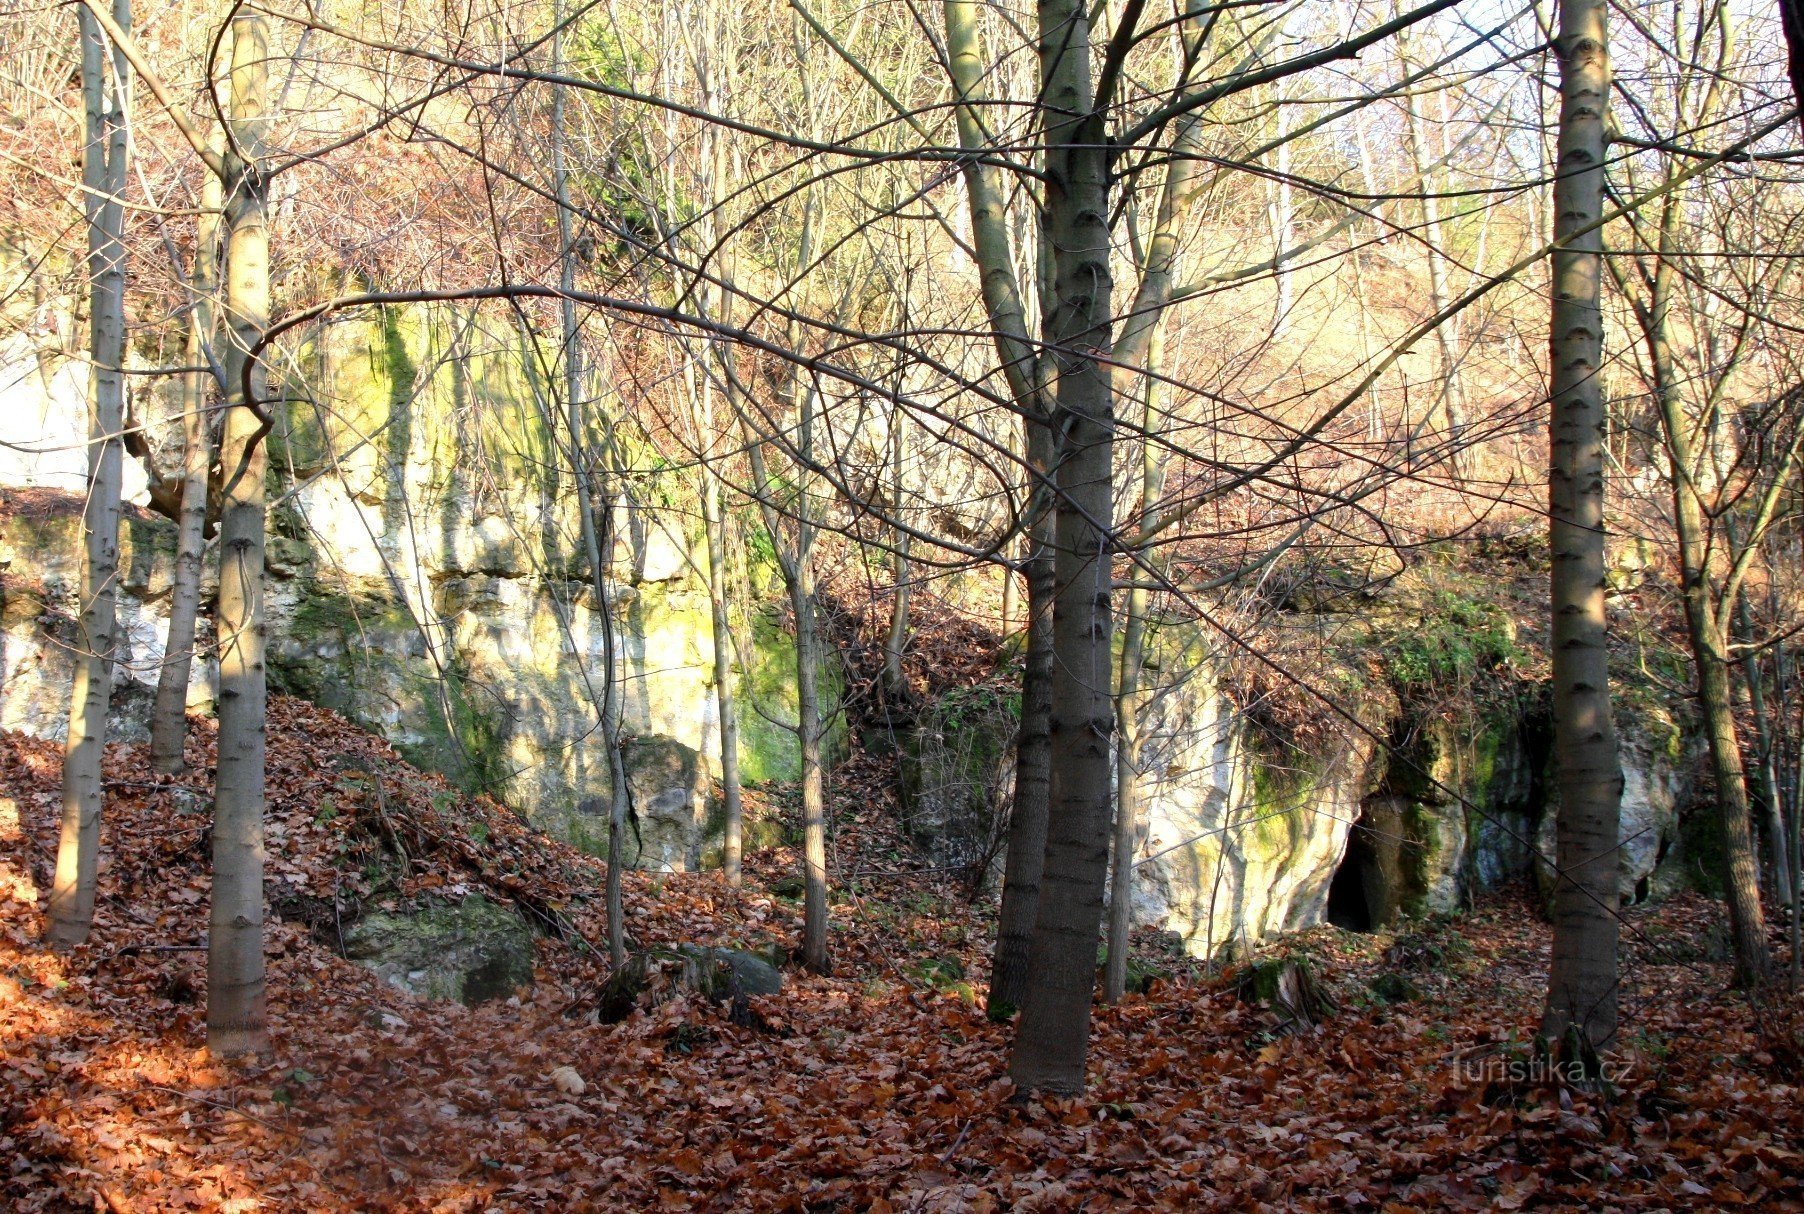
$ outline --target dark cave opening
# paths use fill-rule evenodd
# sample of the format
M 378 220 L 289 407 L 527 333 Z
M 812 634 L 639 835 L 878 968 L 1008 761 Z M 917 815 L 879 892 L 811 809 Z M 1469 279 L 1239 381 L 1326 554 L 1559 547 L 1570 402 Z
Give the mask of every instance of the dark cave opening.
M 1368 895 L 1379 862 L 1372 845 L 1372 830 L 1363 813 L 1350 832 L 1346 851 L 1331 880 L 1328 897 L 1327 916 L 1329 922 L 1345 930 L 1371 933 L 1378 926 Z

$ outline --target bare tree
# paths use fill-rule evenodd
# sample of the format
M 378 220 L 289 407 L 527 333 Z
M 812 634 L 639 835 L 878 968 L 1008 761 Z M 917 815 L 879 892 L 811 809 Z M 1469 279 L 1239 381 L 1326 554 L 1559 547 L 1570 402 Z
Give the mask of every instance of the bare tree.
M 226 242 L 224 318 L 229 336 L 224 359 L 227 387 L 221 449 L 223 496 L 219 542 L 220 581 L 217 624 L 220 659 L 219 741 L 212 845 L 213 877 L 209 935 L 207 1024 L 209 1049 L 224 1055 L 262 1051 L 268 1043 L 263 946 L 266 701 L 264 590 L 265 498 L 265 369 L 254 353 L 268 325 L 270 288 L 266 182 L 262 160 L 267 111 L 269 47 L 267 18 L 247 8 L 232 19 L 228 121 L 229 149 L 223 159 Z
M 216 328 L 214 298 L 218 285 L 219 213 L 223 204 L 220 178 L 209 171 L 204 177 L 192 272 L 187 287 L 189 293 L 186 356 L 189 369 L 183 376 L 181 401 L 184 448 L 177 545 L 163 667 L 160 671 L 151 724 L 152 766 L 171 774 L 183 770 L 188 690 L 195 653 L 195 627 L 199 615 L 210 475 L 213 453 L 211 417 L 208 401 Z M 224 143 L 215 144 L 215 154 L 223 156 Z
M 1617 1030 L 1617 852 L 1622 781 L 1610 704 L 1605 597 L 1604 439 L 1606 418 L 1599 374 L 1603 364 L 1601 218 L 1610 72 L 1603 0 L 1563 0 L 1555 49 L 1561 64 L 1561 105 L 1554 201 L 1555 224 L 1552 280 L 1550 516 L 1554 744 L 1559 794 L 1553 954 L 1541 1034 L 1575 1066 L 1586 1051 L 1608 1045 Z
M 1738 981 L 1750 986 L 1764 984 L 1771 976 L 1747 781 L 1731 688 L 1736 613 L 1748 575 L 1781 511 L 1781 500 L 1804 438 L 1795 424 L 1784 425 L 1785 393 L 1775 384 L 1764 434 L 1738 455 L 1728 451 L 1731 386 L 1755 352 L 1752 332 L 1760 307 L 1758 287 L 1725 308 L 1720 297 L 1741 287 L 1735 274 L 1711 276 L 1725 280 L 1701 294 L 1700 307 L 1687 307 L 1686 280 L 1701 281 L 1710 272 L 1685 255 L 1700 242 L 1681 230 L 1686 214 L 1698 210 L 1675 154 L 1655 152 L 1656 172 L 1663 192 L 1650 217 L 1628 216 L 1629 246 L 1611 265 L 1612 277 L 1632 308 L 1644 347 L 1640 365 L 1654 405 L 1657 431 L 1671 490 L 1670 506 L 1698 701 L 1714 775 Z M 1666 87 L 1641 108 L 1643 115 L 1662 110 L 1676 138 L 1715 126 L 1726 104 L 1724 83 L 1735 77 L 1736 38 L 1727 5 L 1706 2 L 1683 17 L 1674 9 L 1674 45 L 1665 52 L 1680 60 Z M 1758 215 L 1759 207 L 1750 199 L 1727 212 Z M 1724 234 L 1722 244 L 1741 246 L 1746 233 Z M 1759 708 L 1757 677 L 1749 665 L 1749 688 Z
M 126 259 L 123 196 L 127 184 L 129 68 L 120 44 L 108 35 L 91 7 L 78 7 L 84 125 L 82 160 L 82 207 L 87 220 L 90 348 L 88 478 L 82 525 L 85 551 L 80 590 L 80 633 L 65 752 L 62 815 L 55 876 L 47 908 L 51 943 L 65 948 L 85 941 L 93 919 L 103 794 L 102 770 L 115 644 L 123 445 Z M 112 22 L 121 32 L 130 31 L 130 0 L 112 0 Z

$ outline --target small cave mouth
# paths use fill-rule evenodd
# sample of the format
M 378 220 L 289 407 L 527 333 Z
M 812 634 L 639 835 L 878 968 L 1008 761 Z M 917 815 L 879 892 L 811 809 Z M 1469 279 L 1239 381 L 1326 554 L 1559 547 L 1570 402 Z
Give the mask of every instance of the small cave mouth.
M 1363 814 L 1350 832 L 1346 851 L 1331 880 L 1328 896 L 1327 917 L 1330 923 L 1345 930 L 1366 933 L 1375 931 L 1379 925 L 1368 895 L 1379 862 L 1372 846 L 1372 830 Z

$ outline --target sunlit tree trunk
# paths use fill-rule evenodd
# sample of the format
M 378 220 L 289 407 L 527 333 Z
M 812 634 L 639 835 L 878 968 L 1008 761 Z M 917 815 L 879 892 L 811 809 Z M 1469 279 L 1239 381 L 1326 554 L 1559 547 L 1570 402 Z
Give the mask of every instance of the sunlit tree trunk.
M 805 967 L 818 974 L 829 973 L 828 882 L 826 863 L 826 811 L 822 743 L 823 730 L 819 675 L 822 648 L 818 628 L 813 550 L 819 529 L 811 479 L 804 470 L 814 465 L 818 398 L 814 385 L 800 365 L 791 363 L 781 389 L 785 417 L 792 420 L 789 434 L 796 456 L 796 483 L 779 506 L 779 491 L 764 458 L 762 437 L 747 427 L 747 453 L 752 462 L 760 511 L 774 544 L 793 616 L 797 673 L 797 734 L 800 754 L 803 839 L 804 923 L 802 957 Z M 816 199 L 811 193 L 803 203 L 794 264 L 798 279 L 813 263 L 818 216 Z M 819 117 L 805 68 L 802 74 L 802 101 L 813 122 Z M 803 330 L 794 320 L 788 327 L 788 347 L 801 350 Z
M 719 478 L 711 473 L 705 476 L 701 491 L 708 564 L 708 580 L 716 700 L 720 723 L 720 754 L 725 830 L 723 845 L 723 868 L 728 885 L 737 889 L 742 880 L 743 834 L 743 803 L 738 751 L 738 729 L 733 671 L 728 589 L 730 581 L 726 555 L 726 521 Z M 712 434 L 712 403 L 704 410 L 708 425 L 703 434 Z M 704 380 L 701 391 L 711 397 L 712 387 Z
M 1125 994 L 1131 933 L 1135 851 L 1140 803 L 1142 755 L 1142 716 L 1147 697 L 1143 685 L 1148 599 L 1145 570 L 1129 565 L 1128 574 L 1136 584 L 1127 592 L 1116 700 L 1118 735 L 1116 745 L 1115 824 L 1112 838 L 1105 997 L 1112 1003 Z M 1136 523 L 1141 531 L 1158 526 L 1157 503 L 1163 491 L 1163 460 L 1153 439 L 1160 413 L 1159 377 L 1163 356 L 1163 332 L 1156 326 L 1148 344 L 1141 431 L 1141 511 Z
M 773 537 L 794 618 L 797 673 L 797 734 L 800 753 L 803 826 L 804 933 L 803 964 L 814 973 L 825 974 L 831 969 L 828 951 L 828 890 L 825 843 L 825 804 L 821 708 L 818 677 L 820 653 L 812 556 L 815 528 L 802 486 L 789 509 L 793 526 L 793 539 L 785 541 L 781 514 L 773 498 L 777 490 L 757 440 L 748 436 L 748 454 L 753 462 L 758 498 L 765 522 Z M 798 374 L 790 377 L 800 422 L 794 431 L 803 463 L 812 457 L 813 392 Z
M 1767 703 L 1765 681 L 1759 652 L 1749 652 L 1743 660 L 1743 670 L 1755 732 L 1757 785 L 1759 789 L 1759 810 L 1762 821 L 1770 870 L 1770 899 L 1773 905 L 1783 907 L 1788 899 L 1791 886 L 1790 861 L 1779 782 L 1776 775 L 1771 712 Z M 1745 592 L 1736 596 L 1734 633 L 1738 644 L 1752 647 L 1754 632 L 1751 610 Z
M 1763 985 L 1771 976 L 1746 780 L 1730 686 L 1730 651 L 1725 616 L 1732 605 L 1713 600 L 1705 506 L 1694 478 L 1700 473 L 1677 384 L 1671 344 L 1670 311 L 1675 270 L 1670 260 L 1677 199 L 1668 197 L 1663 208 L 1660 237 L 1661 248 L 1649 302 L 1639 310 L 1649 346 L 1673 499 L 1673 517 L 1678 540 L 1681 586 L 1700 708 L 1710 752 L 1724 849 L 1726 887 L 1738 981 L 1745 985 Z
M 117 46 L 110 48 L 89 9 L 78 6 L 84 122 L 82 162 L 83 207 L 87 222 L 90 340 L 88 475 L 82 522 L 85 555 L 80 586 L 79 639 L 65 750 L 61 825 L 54 881 L 47 907 L 49 941 L 60 948 L 85 942 L 93 919 L 103 794 L 102 770 L 115 643 L 123 446 L 123 365 L 126 347 L 124 213 L 120 197 L 126 187 L 128 145 L 127 64 Z M 130 28 L 130 0 L 113 0 L 112 18 L 122 31 Z
M 213 373 L 205 368 L 213 357 L 215 336 L 214 293 L 217 289 L 217 248 L 222 191 L 218 178 L 210 173 L 204 177 L 191 283 L 186 359 L 190 369 L 183 378 L 182 400 L 184 443 L 184 467 L 164 664 L 160 671 L 151 724 L 152 765 L 160 772 L 174 773 L 183 769 L 186 732 L 186 704 L 195 650 L 195 626 L 199 615 L 212 444 L 207 397 Z M 223 140 L 216 142 L 216 151 L 223 156 Z
M 1001 371 L 1018 411 L 1029 481 L 1025 537 L 1026 626 L 1021 717 L 1016 749 L 1015 784 L 1007 834 L 1003 886 L 988 1002 L 989 1014 L 1005 1018 L 1023 1006 L 1030 975 L 1030 952 L 1039 902 L 1046 833 L 1053 658 L 1052 609 L 1053 570 L 1050 483 L 1054 445 L 1040 380 L 1040 360 L 1029 337 L 1028 320 L 1014 263 L 1004 191 L 998 168 L 972 157 L 962 167 L 983 303 Z M 989 68 L 980 49 L 977 5 L 967 0 L 948 0 L 943 4 L 949 71 L 959 104 L 955 112 L 960 146 L 970 153 L 989 149 L 991 142 L 982 101 Z M 1004 607 L 1012 620 L 1013 604 Z
M 1107 144 L 1101 115 L 1095 112 L 1087 8 L 1070 0 L 1043 0 L 1038 7 L 1044 144 L 1047 149 L 1046 211 L 1052 262 L 1053 307 L 1044 324 L 1055 372 L 1058 431 L 1053 672 L 1047 845 L 1027 990 L 1009 1069 L 1014 1082 L 1029 1089 L 1074 1093 L 1083 1089 L 1106 868 L 1112 792 L 1110 741 L 1113 728 L 1111 575 L 1108 538 L 1112 522 L 1112 283 Z
M 1733 701 L 1730 640 L 1732 615 L 1739 599 L 1737 564 L 1745 562 L 1732 520 L 1706 498 L 1706 483 L 1723 481 L 1729 473 L 1724 447 L 1716 431 L 1717 393 L 1740 357 L 1713 348 L 1716 329 L 1703 314 L 1705 362 L 1717 382 L 1697 420 L 1687 415 L 1672 312 L 1682 287 L 1677 259 L 1683 252 L 1680 230 L 1687 195 L 1668 160 L 1655 235 L 1647 255 L 1653 265 L 1639 274 L 1647 295 L 1632 300 L 1645 343 L 1670 486 L 1684 604 L 1699 705 L 1711 758 L 1720 820 L 1737 980 L 1747 986 L 1764 984 L 1771 976 L 1747 783 Z M 1673 120 L 1706 127 L 1721 107 L 1720 79 L 1733 42 L 1726 8 L 1704 9 L 1720 26 L 1719 62 L 1691 64 L 1700 100 L 1689 114 L 1687 81 L 1681 77 L 1671 85 Z M 1720 583 L 1712 566 L 1712 548 L 1729 553 L 1728 574 Z M 1768 512 L 1756 508 L 1750 541 L 1757 543 Z M 1781 467 L 1765 470 L 1779 481 L 1788 479 L 1791 455 Z
M 1592 226 L 1601 213 L 1610 73 L 1603 0 L 1563 0 L 1556 50 L 1561 64 L 1561 110 L 1554 198 L 1556 248 L 1552 271 L 1550 466 L 1552 667 L 1555 759 L 1559 792 L 1553 949 L 1542 1031 L 1548 1042 L 1561 1043 L 1572 1030 L 1593 1048 L 1610 1042 L 1616 1033 L 1618 989 L 1617 878 L 1621 779 L 1609 692 L 1605 598 L 1604 438 L 1605 416 L 1599 374 L 1602 365 L 1601 236 Z
M 219 544 L 220 569 L 217 626 L 220 661 L 219 729 L 213 834 L 213 873 L 208 960 L 207 1046 L 218 1055 L 263 1051 L 268 1043 L 263 946 L 263 898 L 266 714 L 264 583 L 266 429 L 259 416 L 266 382 L 262 362 L 249 356 L 268 324 L 269 264 L 266 185 L 260 163 L 267 112 L 268 39 L 266 17 L 246 9 L 233 19 L 229 111 L 233 149 L 226 158 L 225 200 L 226 250 L 224 313 L 230 336 L 225 350 L 226 399 L 221 446 L 223 490 Z
M 728 517 L 724 508 L 721 470 L 709 467 L 704 475 L 701 493 L 707 560 L 716 701 L 720 722 L 721 785 L 724 814 L 723 867 L 728 886 L 738 888 L 742 880 L 744 820 L 737 711 L 732 659 L 733 643 L 729 611 L 731 578 L 726 554 Z M 718 6 L 704 5 L 708 27 L 698 73 L 709 112 L 725 115 L 731 102 L 733 58 L 727 39 L 728 31 Z M 711 124 L 704 127 L 707 209 L 697 223 L 703 248 L 715 248 L 720 210 L 731 185 L 731 159 L 725 133 Z M 734 379 L 731 368 L 732 349 L 724 340 L 711 338 L 706 350 L 714 365 L 699 384 L 698 449 L 705 452 L 716 439 L 715 387 L 729 392 Z M 730 321 L 730 295 L 724 288 L 705 283 L 701 297 L 714 301 L 707 311 L 714 320 Z
M 1406 120 L 1404 132 L 1421 200 L 1422 234 L 1424 238 L 1422 257 L 1426 267 L 1429 287 L 1428 306 L 1434 314 L 1445 309 L 1452 295 L 1447 282 L 1448 251 L 1438 182 L 1428 144 L 1428 135 L 1419 100 L 1412 97 L 1405 100 Z M 1444 414 L 1447 440 L 1457 446 L 1465 430 L 1464 401 L 1457 348 L 1460 317 L 1454 316 L 1434 330 L 1439 364 L 1438 398 Z M 1405 34 L 1399 34 L 1399 58 L 1406 70 L 1416 66 L 1409 51 L 1412 40 Z M 1440 98 L 1445 120 L 1445 95 Z
M 610 427 L 604 422 L 600 438 L 592 437 L 588 414 L 588 384 L 574 297 L 576 255 L 567 163 L 566 89 L 554 88 L 551 152 L 559 238 L 560 344 L 567 429 L 582 541 L 595 602 L 595 616 L 602 628 L 603 663 L 596 705 L 610 781 L 609 840 L 605 884 L 610 960 L 616 968 L 626 961 L 623 890 L 626 827 L 631 805 L 622 744 L 620 673 L 617 651 L 617 621 L 607 581 L 615 545 L 613 492 L 605 471 L 613 458 Z M 562 70 L 563 6 L 554 7 L 553 71 Z

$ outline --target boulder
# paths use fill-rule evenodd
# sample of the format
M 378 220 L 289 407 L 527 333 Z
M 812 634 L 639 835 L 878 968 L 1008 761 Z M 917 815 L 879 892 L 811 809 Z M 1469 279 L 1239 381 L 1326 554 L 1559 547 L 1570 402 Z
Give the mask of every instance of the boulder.
M 676 950 L 695 963 L 685 979 L 698 992 L 717 998 L 746 995 L 757 996 L 775 995 L 781 992 L 783 985 L 782 973 L 766 960 L 749 952 L 725 948 L 681 945 Z
M 343 929 L 344 956 L 373 971 L 394 987 L 421 998 L 454 1000 L 469 1006 L 488 1000 L 505 997 L 533 981 L 534 933 L 524 919 L 512 911 L 476 894 L 454 904 L 430 904 L 406 911 L 380 911 L 367 914 Z
M 756 1024 L 759 1020 L 746 1004 L 746 997 L 778 994 L 782 988 L 782 975 L 764 959 L 739 950 L 691 945 L 635 951 L 609 975 L 597 992 L 597 1016 L 602 1023 L 618 1023 L 638 1009 L 656 1006 L 688 991 L 714 1002 L 730 1002 L 737 1022 Z
M 693 872 L 700 864 L 709 805 L 708 779 L 697 750 L 667 736 L 636 737 L 623 745 L 623 755 L 633 806 L 636 848 L 629 842 L 628 861 L 633 867 L 666 872 Z

